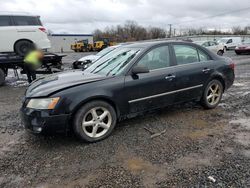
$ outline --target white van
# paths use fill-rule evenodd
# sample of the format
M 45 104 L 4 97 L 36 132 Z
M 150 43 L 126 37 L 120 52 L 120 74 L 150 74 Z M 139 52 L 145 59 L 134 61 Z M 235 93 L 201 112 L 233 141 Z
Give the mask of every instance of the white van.
M 218 40 L 218 43 L 223 45 L 225 50 L 233 49 L 237 48 L 235 47 L 239 45 L 242 43 L 242 38 L 240 37 L 230 37 L 226 38 L 220 38 L 222 39 Z
M 26 54 L 28 50 L 34 46 L 35 46 L 39 49 L 47 49 L 51 47 L 49 39 L 48 39 L 46 30 L 43 26 L 40 20 L 40 18 L 41 17 L 27 14 L 16 14 L 0 13 L 0 52 L 14 52 L 22 56 Z

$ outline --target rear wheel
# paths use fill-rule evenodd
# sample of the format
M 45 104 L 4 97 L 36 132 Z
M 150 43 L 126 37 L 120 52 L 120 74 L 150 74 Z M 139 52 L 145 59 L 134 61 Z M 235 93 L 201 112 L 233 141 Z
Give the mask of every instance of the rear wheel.
M 0 86 L 2 86 L 4 84 L 5 80 L 5 75 L 4 71 L 0 68 Z
M 212 109 L 218 106 L 219 103 L 222 97 L 223 93 L 223 87 L 222 83 L 218 80 L 214 80 L 210 81 L 205 89 L 205 90 L 202 97 L 201 102 L 204 107 L 208 109 Z
M 116 113 L 113 107 L 109 104 L 103 101 L 93 101 L 86 104 L 81 108 L 78 111 L 75 116 L 74 121 L 74 131 L 78 137 L 82 140 L 89 142 L 94 142 L 99 141 L 109 136 L 114 128 L 116 124 L 117 116 L 116 118 Z
M 21 56 L 25 56 L 30 50 L 34 49 L 34 44 L 32 42 L 25 40 L 20 40 L 22 41 L 18 41 L 15 45 L 14 47 L 15 53 Z
M 223 50 L 219 50 L 217 53 L 217 55 L 222 56 L 223 56 L 224 52 Z

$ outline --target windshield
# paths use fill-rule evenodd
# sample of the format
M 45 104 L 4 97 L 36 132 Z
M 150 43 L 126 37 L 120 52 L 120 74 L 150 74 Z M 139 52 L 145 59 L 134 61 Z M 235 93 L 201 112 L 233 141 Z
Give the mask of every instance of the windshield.
M 108 54 L 98 60 L 85 70 L 85 72 L 88 72 L 96 74 L 107 75 L 105 76 L 112 75 L 116 75 L 123 71 L 124 69 L 128 64 L 140 51 L 140 49 L 136 48 L 116 48 L 118 49 L 114 50 Z
M 101 57 L 109 53 L 115 49 L 117 48 L 114 47 L 110 47 L 106 48 L 102 50 L 98 53 L 96 55 Z

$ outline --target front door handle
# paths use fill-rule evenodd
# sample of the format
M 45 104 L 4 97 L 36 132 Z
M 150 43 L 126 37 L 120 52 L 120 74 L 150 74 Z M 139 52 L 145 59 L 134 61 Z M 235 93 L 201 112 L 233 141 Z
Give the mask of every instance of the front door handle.
M 165 77 L 165 79 L 170 81 L 174 79 L 176 76 L 174 75 L 169 75 Z
M 201 71 L 204 73 L 208 73 L 210 70 L 211 69 L 205 68 Z

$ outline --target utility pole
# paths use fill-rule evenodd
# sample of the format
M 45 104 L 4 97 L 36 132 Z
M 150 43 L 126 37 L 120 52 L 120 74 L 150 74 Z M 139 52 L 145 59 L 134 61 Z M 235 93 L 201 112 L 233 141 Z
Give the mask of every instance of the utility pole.
M 168 24 L 169 26 L 169 38 L 171 38 L 172 34 L 172 24 Z

